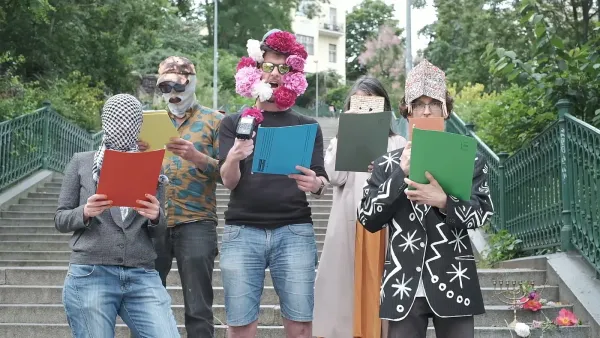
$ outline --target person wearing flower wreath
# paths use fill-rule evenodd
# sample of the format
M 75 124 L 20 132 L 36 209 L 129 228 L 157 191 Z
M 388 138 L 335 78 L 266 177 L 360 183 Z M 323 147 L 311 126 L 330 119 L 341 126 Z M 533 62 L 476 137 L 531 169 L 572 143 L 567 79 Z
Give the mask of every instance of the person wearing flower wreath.
M 451 195 L 447 195 L 432 175 L 426 173 L 429 184 L 419 184 L 410 180 L 411 142 L 403 148 L 389 152 L 374 162 L 371 176 L 363 189 L 363 196 L 357 212 L 358 219 L 367 230 L 374 233 L 388 228 L 389 238 L 380 291 L 380 318 L 388 321 L 388 338 L 426 338 L 429 318 L 433 318 L 437 338 L 474 338 L 474 316 L 485 312 L 475 261 L 468 231 L 484 225 L 493 216 L 493 208 L 487 179 L 488 167 L 483 157 L 478 156 L 475 161 L 471 196 L 469 200 L 460 200 Z M 403 117 L 413 116 L 418 118 L 437 117 L 448 118 L 452 108 L 452 101 L 446 89 L 445 75 L 439 68 L 424 60 L 407 75 L 404 98 L 401 103 L 400 112 Z M 416 189 L 408 190 L 409 185 Z
M 164 158 L 163 169 L 170 181 L 166 191 L 167 230 L 164 236 L 153 239 L 158 256 L 155 264 L 165 285 L 175 257 L 181 279 L 185 311 L 185 324 L 187 336 L 191 338 L 214 338 L 213 291 L 212 282 L 214 265 L 218 250 L 216 195 L 216 186 L 220 179 L 218 167 L 218 132 L 223 113 L 200 105 L 196 98 L 196 74 L 194 65 L 187 57 L 171 56 L 159 64 L 157 85 L 167 104 L 170 117 L 181 137 L 173 139 L 165 147 L 175 155 Z M 148 145 L 141 139 L 138 146 L 145 151 Z
M 260 301 L 265 279 L 265 269 L 270 268 L 274 287 L 279 297 L 286 336 L 292 338 L 312 338 L 311 331 L 313 314 L 315 269 L 318 258 L 311 213 L 306 193 L 321 197 L 328 182 L 327 174 L 324 168 L 323 139 L 321 128 L 317 131 L 310 168 L 296 167 L 302 174 L 286 176 L 251 174 L 255 132 L 251 140 L 236 139 L 236 126 L 241 116 L 253 116 L 263 127 L 278 127 L 317 123 L 314 119 L 297 113 L 290 109 L 299 95 L 303 94 L 307 86 L 304 70 L 307 54 L 303 45 L 297 42 L 293 34 L 285 31 L 270 30 L 261 41 L 249 40 L 247 45 L 249 57 L 243 57 L 237 66 L 236 81 L 236 92 L 243 96 L 257 99 L 257 106 L 247 109 L 241 114 L 228 115 L 222 120 L 220 132 L 220 167 L 223 184 L 231 191 L 221 249 L 220 265 L 222 273 L 228 329 L 228 337 L 256 337 Z

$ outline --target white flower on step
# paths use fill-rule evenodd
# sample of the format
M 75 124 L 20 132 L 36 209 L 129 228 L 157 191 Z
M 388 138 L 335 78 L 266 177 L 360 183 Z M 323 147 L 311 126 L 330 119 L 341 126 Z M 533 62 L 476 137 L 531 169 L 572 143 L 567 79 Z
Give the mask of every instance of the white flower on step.
M 530 335 L 530 328 L 527 324 L 519 322 L 520 323 L 516 323 L 514 330 L 519 337 L 529 337 Z
M 252 97 L 257 98 L 262 102 L 264 102 L 268 100 L 272 97 L 273 93 L 273 90 L 269 84 L 265 82 L 261 81 L 259 81 L 253 86 L 252 91 Z
M 260 47 L 260 41 L 252 39 L 247 40 L 247 51 L 250 58 L 251 58 L 258 63 L 262 63 L 264 60 L 263 56 L 264 52 Z

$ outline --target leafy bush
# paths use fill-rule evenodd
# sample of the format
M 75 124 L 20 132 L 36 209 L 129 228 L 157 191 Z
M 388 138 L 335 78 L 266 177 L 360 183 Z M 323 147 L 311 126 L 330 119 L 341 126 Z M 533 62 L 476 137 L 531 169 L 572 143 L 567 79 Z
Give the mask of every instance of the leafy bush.
M 454 94 L 455 98 L 454 110 L 464 121 L 475 125 L 477 135 L 497 153 L 503 151 L 512 153 L 544 129 L 548 124 L 556 119 L 555 109 L 545 101 L 539 98 L 544 94 L 541 90 L 534 88 L 527 88 L 516 86 L 512 86 L 501 92 L 486 93 L 483 84 L 465 86 L 458 94 Z M 451 87 L 451 93 L 456 93 L 455 86 Z

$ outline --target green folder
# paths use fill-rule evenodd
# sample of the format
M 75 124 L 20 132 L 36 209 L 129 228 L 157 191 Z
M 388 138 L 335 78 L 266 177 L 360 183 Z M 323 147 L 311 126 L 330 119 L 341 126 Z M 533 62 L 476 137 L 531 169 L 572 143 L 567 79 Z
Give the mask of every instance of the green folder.
M 364 172 L 368 172 L 368 167 L 371 162 L 383 155 L 387 152 L 388 142 L 391 120 L 391 112 L 382 112 L 378 113 L 366 113 L 362 114 L 352 113 L 341 114 L 339 120 L 337 151 L 335 169 L 337 171 Z
M 447 132 L 414 129 L 412 142 L 409 179 L 418 183 L 429 183 L 424 173 L 428 171 L 436 179 L 447 194 L 462 200 L 470 201 L 477 145 L 474 138 Z

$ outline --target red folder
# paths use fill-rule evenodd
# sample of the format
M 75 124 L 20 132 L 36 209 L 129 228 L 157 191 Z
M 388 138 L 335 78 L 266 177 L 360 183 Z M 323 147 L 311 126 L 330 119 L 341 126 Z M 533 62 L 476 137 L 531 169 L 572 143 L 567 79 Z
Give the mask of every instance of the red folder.
M 97 190 L 97 194 L 103 194 L 107 196 L 107 199 L 113 201 L 113 206 L 130 207 L 141 207 L 136 201 L 141 200 L 149 201 L 144 194 L 156 195 L 158 180 L 160 173 L 165 150 L 161 150 L 143 152 L 131 153 L 108 150 L 105 151 Z
M 415 128 L 423 130 L 442 131 L 445 129 L 444 118 L 442 117 L 430 117 L 426 118 L 408 118 L 409 125 L 408 128 L 408 137 L 409 141 L 412 141 L 412 129 Z

